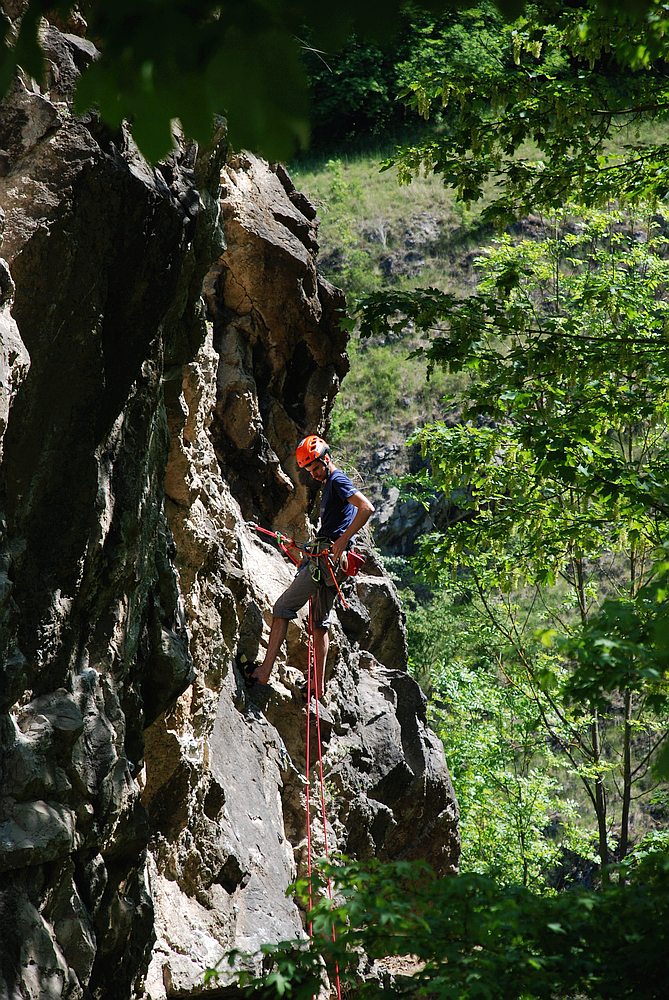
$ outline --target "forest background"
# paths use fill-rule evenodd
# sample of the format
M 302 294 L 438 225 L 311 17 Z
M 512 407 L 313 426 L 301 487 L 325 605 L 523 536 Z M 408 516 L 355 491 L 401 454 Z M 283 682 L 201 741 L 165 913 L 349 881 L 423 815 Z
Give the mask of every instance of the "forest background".
M 418 864 L 339 863 L 333 873 L 342 905 L 316 904 L 313 941 L 268 948 L 267 974 L 239 980 L 247 995 L 309 997 L 319 990 L 325 967 L 354 982 L 355 995 L 470 997 L 664 996 L 668 971 L 668 658 L 669 648 L 667 253 L 669 14 L 662 3 L 544 2 L 534 4 L 340 3 L 336 18 L 310 4 L 253 1 L 224 8 L 210 0 L 155 2 L 85 0 L 79 5 L 103 54 L 80 80 L 79 111 L 94 105 L 111 126 L 129 117 L 141 149 L 153 160 L 169 150 L 175 117 L 188 134 L 206 143 L 215 113 L 227 114 L 232 144 L 256 146 L 280 159 L 312 131 L 311 152 L 291 164 L 296 181 L 316 202 L 321 215 L 322 269 L 349 293 L 353 364 L 332 421 L 332 444 L 377 498 L 392 490 L 413 527 L 410 546 L 382 537 L 408 609 L 412 669 L 429 695 L 431 724 L 442 735 L 462 812 L 462 874 L 440 881 Z M 42 70 L 37 30 L 43 9 L 73 6 L 28 0 L 18 33 L 1 52 L 0 83 L 6 89 L 17 64 L 37 78 Z M 359 980 L 360 950 L 371 959 L 410 955 L 410 975 Z

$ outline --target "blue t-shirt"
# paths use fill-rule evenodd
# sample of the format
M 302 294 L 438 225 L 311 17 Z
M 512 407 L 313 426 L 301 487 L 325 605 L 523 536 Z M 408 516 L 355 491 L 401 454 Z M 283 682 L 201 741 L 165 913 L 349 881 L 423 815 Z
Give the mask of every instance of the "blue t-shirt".
M 349 477 L 336 468 L 330 474 L 324 486 L 320 506 L 320 523 L 319 536 L 326 537 L 333 541 L 342 535 L 354 519 L 357 509 L 354 505 L 349 502 L 349 498 L 358 491 L 353 485 Z

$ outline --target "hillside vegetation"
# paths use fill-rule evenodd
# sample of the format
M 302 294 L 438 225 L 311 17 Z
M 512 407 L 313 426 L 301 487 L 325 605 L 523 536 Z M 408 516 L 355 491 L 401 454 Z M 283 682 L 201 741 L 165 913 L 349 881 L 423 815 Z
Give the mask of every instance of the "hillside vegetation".
M 463 295 L 474 288 L 476 280 L 472 262 L 482 244 L 492 237 L 492 228 L 480 224 L 480 210 L 466 209 L 435 175 L 417 177 L 410 185 L 399 186 L 396 168 L 382 170 L 384 151 L 375 150 L 349 157 L 343 152 L 338 156 L 294 165 L 291 172 L 297 186 L 306 193 L 317 207 L 320 225 L 319 271 L 346 291 L 350 307 L 365 293 L 385 288 L 406 289 L 431 286 Z M 350 344 L 351 368 L 335 403 L 330 437 L 348 466 L 360 472 L 369 491 L 378 496 L 387 474 L 404 472 L 408 467 L 407 438 L 418 425 L 448 413 L 454 391 L 462 386 L 463 378 L 436 369 L 428 380 L 426 359 L 410 356 L 426 339 L 408 326 L 383 337 L 362 338 L 354 327 Z
M 521 657 L 529 656 L 532 631 L 569 617 L 574 606 L 568 588 L 558 587 L 561 612 L 547 610 L 555 600 L 548 587 L 539 587 L 543 615 L 536 612 L 537 594 L 534 589 L 519 591 L 506 609 L 491 589 L 487 599 L 498 606 L 491 622 L 474 609 L 463 612 L 462 597 L 469 588 L 438 585 L 429 606 L 413 597 L 419 582 L 404 560 L 389 560 L 403 587 L 409 622 L 411 663 L 425 690 L 433 693 L 433 724 L 443 735 L 464 813 L 464 864 L 487 872 L 491 863 L 512 880 L 519 860 L 512 846 L 519 817 L 512 800 L 524 793 L 499 784 L 499 768 L 513 765 L 521 740 L 519 727 L 522 716 L 527 715 L 525 755 L 531 769 L 533 807 L 525 818 L 530 825 L 559 823 L 565 830 L 562 840 L 537 836 L 523 863 L 538 879 L 560 880 L 561 853 L 566 843 L 581 867 L 591 865 L 583 791 L 547 748 L 544 734 L 534 732 L 534 711 L 527 691 L 498 688 L 499 664 L 506 675 L 515 653 L 494 622 L 502 616 L 514 629 L 513 614 L 523 619 L 526 642 Z M 395 169 L 381 170 L 382 154 L 369 152 L 347 159 L 340 157 L 293 169 L 298 183 L 316 204 L 321 222 L 321 268 L 326 277 L 346 288 L 351 306 L 366 293 L 432 288 L 470 302 L 477 294 L 485 261 L 506 238 L 515 246 L 548 239 L 553 221 L 536 212 L 510 228 L 507 237 L 481 221 L 481 206 L 466 209 L 436 176 L 422 176 L 400 187 Z M 364 488 L 378 498 L 394 476 L 407 472 L 413 452 L 408 441 L 419 428 L 442 420 L 457 427 L 472 396 L 472 372 L 435 367 L 428 380 L 428 358 L 410 355 L 430 342 L 432 331 L 419 330 L 410 321 L 381 336 L 362 337 L 354 328 L 350 347 L 351 367 L 335 406 L 330 439 L 349 469 L 359 472 Z M 615 595 L 625 588 L 626 568 L 612 555 L 612 571 L 592 566 L 590 586 L 602 595 Z M 656 824 L 636 805 L 631 816 L 637 837 Z M 664 794 L 654 793 L 651 813 L 660 820 L 665 814 Z M 623 750 L 614 726 L 611 752 L 617 755 Z M 469 822 L 477 831 L 477 846 L 468 844 Z M 475 745 L 466 736 L 473 725 L 481 736 Z M 451 568 L 464 562 L 457 554 Z M 500 811 L 500 795 L 508 804 Z M 484 662 L 491 674 L 480 673 Z M 459 747 L 466 751 L 458 764 Z

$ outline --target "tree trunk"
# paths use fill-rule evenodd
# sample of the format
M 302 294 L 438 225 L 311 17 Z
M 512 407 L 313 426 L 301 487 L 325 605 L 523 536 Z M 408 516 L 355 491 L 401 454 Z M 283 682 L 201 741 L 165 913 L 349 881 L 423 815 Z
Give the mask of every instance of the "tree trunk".
M 598 830 L 598 841 L 601 866 L 602 882 L 608 881 L 608 870 L 609 859 L 607 829 L 607 810 L 606 793 L 602 776 L 598 774 L 595 778 L 595 807 Z M 601 744 L 598 713 L 595 713 L 591 726 L 591 742 L 595 767 L 599 765 L 601 757 Z
M 632 782 L 631 750 L 632 732 L 632 694 L 628 689 L 624 694 L 624 722 L 623 745 L 623 782 L 619 860 L 623 859 L 627 853 L 629 845 L 629 829 Z

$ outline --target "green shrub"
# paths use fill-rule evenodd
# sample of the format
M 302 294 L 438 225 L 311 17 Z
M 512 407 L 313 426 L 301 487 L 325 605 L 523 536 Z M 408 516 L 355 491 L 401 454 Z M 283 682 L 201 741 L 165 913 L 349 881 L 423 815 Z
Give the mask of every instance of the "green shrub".
M 550 1000 L 576 996 L 596 1000 L 658 1000 L 665 996 L 669 972 L 669 856 L 657 854 L 642 861 L 627 880 L 618 880 L 599 891 L 575 890 L 554 896 L 539 896 L 520 886 L 502 888 L 480 875 L 465 875 L 437 878 L 427 865 L 418 862 L 352 863 L 323 867 L 318 878 L 328 875 L 334 879 L 337 905 L 333 907 L 324 893 L 312 912 L 314 937 L 309 941 L 286 942 L 263 948 L 265 972 L 258 975 L 248 972 L 249 957 L 235 952 L 227 957 L 231 965 L 246 961 L 246 970 L 236 973 L 242 996 L 309 1000 L 323 988 L 326 971 L 332 986 L 337 976 L 356 998 L 420 997 L 438 1000 Z M 401 958 L 411 974 L 360 981 L 361 952 L 388 970 L 394 957 Z M 304 903 L 308 899 L 306 882 L 298 885 Z M 218 977 L 218 969 L 210 971 L 209 979 Z

